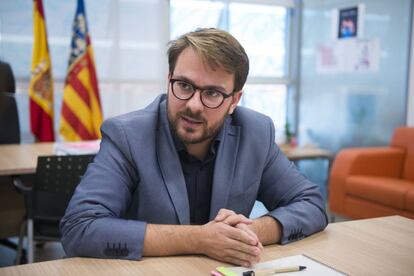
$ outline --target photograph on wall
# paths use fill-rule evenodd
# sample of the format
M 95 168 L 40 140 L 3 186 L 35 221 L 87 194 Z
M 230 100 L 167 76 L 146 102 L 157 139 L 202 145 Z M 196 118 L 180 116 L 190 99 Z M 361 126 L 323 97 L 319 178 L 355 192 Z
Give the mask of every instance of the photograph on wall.
M 339 9 L 338 32 L 338 39 L 350 38 L 359 36 L 358 35 L 358 8 L 357 6 L 349 8 Z

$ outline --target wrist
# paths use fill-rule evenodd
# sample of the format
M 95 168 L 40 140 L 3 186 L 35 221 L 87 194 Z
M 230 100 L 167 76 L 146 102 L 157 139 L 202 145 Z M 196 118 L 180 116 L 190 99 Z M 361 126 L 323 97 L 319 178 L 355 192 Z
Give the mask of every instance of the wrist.
M 193 227 L 192 225 L 192 230 L 189 236 L 191 246 L 195 254 L 204 254 L 204 242 L 205 234 L 203 225 L 194 225 Z

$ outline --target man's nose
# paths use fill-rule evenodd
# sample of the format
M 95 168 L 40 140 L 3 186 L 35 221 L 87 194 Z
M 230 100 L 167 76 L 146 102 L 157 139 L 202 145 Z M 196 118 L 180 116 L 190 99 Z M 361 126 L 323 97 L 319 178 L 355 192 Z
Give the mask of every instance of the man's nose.
M 194 95 L 187 101 L 186 105 L 191 111 L 195 113 L 203 110 L 204 107 L 201 100 L 201 92 L 198 88 L 194 93 Z

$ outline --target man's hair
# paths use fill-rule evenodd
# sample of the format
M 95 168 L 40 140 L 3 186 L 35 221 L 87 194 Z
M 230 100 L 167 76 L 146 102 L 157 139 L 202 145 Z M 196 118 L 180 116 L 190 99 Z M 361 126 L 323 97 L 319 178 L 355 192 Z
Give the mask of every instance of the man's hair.
M 214 70 L 220 67 L 222 67 L 227 73 L 234 74 L 234 91 L 240 91 L 243 87 L 247 79 L 249 68 L 249 59 L 244 49 L 238 41 L 229 33 L 219 29 L 213 28 L 201 28 L 191 32 L 187 33 L 174 40 L 170 41 L 168 50 L 169 74 L 172 75 L 174 71 L 178 57 L 186 48 L 191 47 L 202 59 L 204 63 Z

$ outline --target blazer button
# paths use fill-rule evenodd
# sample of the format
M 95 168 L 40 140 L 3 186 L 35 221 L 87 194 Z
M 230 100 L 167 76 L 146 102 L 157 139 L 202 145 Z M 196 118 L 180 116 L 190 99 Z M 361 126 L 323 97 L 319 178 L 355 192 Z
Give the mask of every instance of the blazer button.
M 113 249 L 111 248 L 110 247 L 108 242 L 107 245 L 105 249 L 104 250 L 104 255 L 109 257 L 112 256 L 113 256 Z
M 122 248 L 121 252 L 121 256 L 128 256 L 129 252 L 129 249 L 128 251 L 127 246 L 125 242 L 124 244 L 124 248 Z

